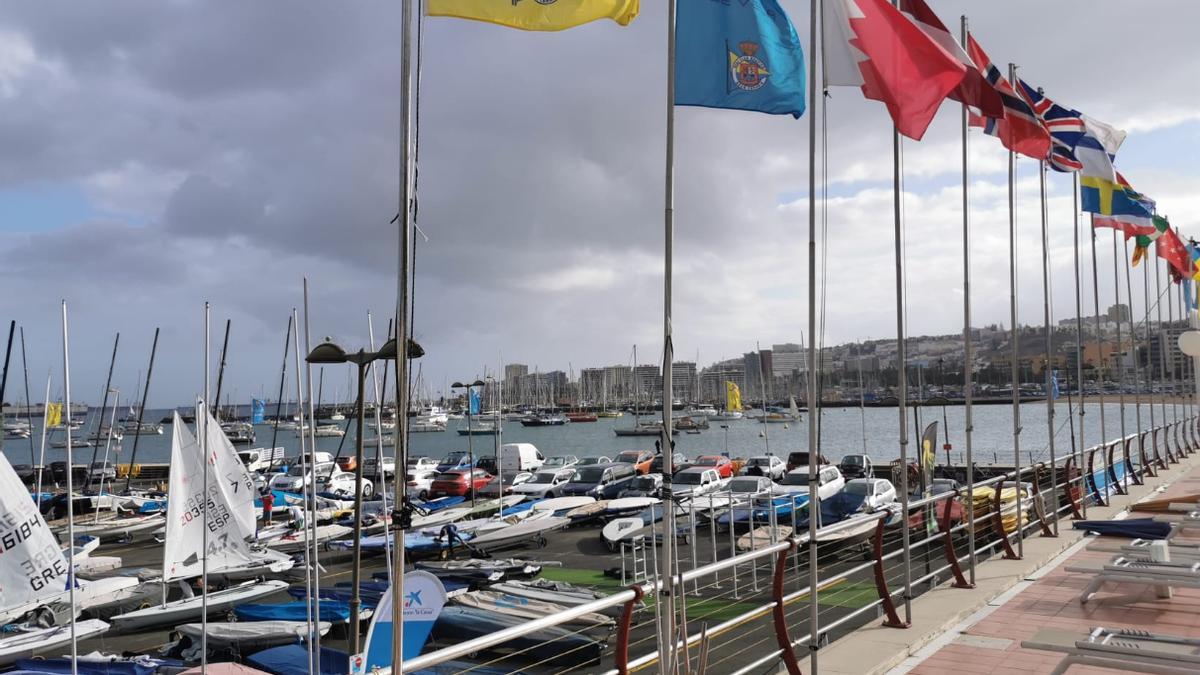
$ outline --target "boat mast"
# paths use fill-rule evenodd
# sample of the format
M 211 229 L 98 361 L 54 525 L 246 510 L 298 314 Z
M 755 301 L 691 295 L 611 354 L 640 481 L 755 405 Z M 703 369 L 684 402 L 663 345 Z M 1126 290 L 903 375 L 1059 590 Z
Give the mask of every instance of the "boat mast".
M 102 427 L 107 406 L 108 398 L 111 391 L 111 383 L 120 335 L 118 331 L 114 340 L 114 344 L 104 391 L 102 401 L 102 406 L 97 421 L 96 429 L 93 440 L 93 453 L 91 463 L 89 467 L 95 464 L 98 449 L 101 427 Z M 90 488 L 91 475 L 90 467 L 86 480 L 85 489 Z M 22 355 L 24 360 L 24 346 L 23 327 L 22 330 Z M 118 405 L 114 403 L 114 412 Z M 111 435 L 111 422 L 110 424 L 110 437 Z M 28 397 L 28 390 L 25 395 Z
M 144 386 L 141 392 L 141 404 L 137 416 L 137 422 L 125 488 L 125 493 L 129 492 L 136 462 L 136 457 L 148 395 L 160 329 L 156 327 L 151 350 L 150 359 Z
M 74 472 L 72 438 L 70 427 L 70 412 L 71 408 L 69 346 L 68 313 L 67 302 L 62 300 L 62 332 L 64 379 L 64 400 L 67 413 L 66 432 L 66 460 L 67 464 L 66 479 L 67 485 L 68 539 L 71 543 L 67 550 L 67 560 L 68 570 L 74 570 L 74 544 L 75 540 L 73 476 Z M 72 619 L 70 623 L 71 663 L 71 674 L 78 675 L 78 653 L 76 623 L 76 596 L 75 589 L 76 583 L 68 583 L 69 599 Z M 11 348 L 11 329 L 9 341 Z

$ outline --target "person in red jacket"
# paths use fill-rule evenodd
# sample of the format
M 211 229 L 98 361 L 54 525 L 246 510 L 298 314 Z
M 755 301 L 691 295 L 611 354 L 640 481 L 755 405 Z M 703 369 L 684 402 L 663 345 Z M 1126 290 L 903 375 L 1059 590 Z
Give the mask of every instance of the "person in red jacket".
M 272 515 L 274 498 L 273 493 L 268 492 L 262 496 L 263 511 L 262 518 L 266 524 L 270 524 L 272 521 Z

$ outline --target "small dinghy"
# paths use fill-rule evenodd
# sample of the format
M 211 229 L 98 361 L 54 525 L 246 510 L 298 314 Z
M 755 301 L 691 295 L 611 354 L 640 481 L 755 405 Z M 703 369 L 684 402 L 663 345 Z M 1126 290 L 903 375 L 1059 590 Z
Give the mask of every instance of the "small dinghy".
M 0 665 L 8 665 L 20 659 L 60 647 L 71 642 L 72 630 L 70 624 L 21 632 L 0 638 Z M 74 631 L 77 639 L 82 640 L 100 635 L 108 631 L 110 626 L 104 621 L 92 619 L 74 622 Z
M 660 503 L 661 499 L 650 497 L 626 497 L 608 501 L 606 505 L 606 514 L 610 516 L 619 516 L 621 515 L 640 512 L 649 507 Z
M 571 520 L 573 524 L 577 524 L 593 520 L 605 515 L 609 503 L 608 500 L 602 500 L 571 509 L 566 511 L 563 515 Z
M 123 632 L 133 631 L 148 627 L 171 624 L 175 625 L 199 618 L 204 610 L 203 596 L 193 596 L 113 616 L 112 621 L 114 628 Z M 210 616 L 225 612 L 249 602 L 287 589 L 288 583 L 276 580 L 262 582 L 250 581 L 218 591 L 207 592 L 207 611 Z
M 315 541 L 319 545 L 325 542 L 340 538 L 352 533 L 352 528 L 337 524 L 317 525 L 314 540 L 311 528 L 306 527 L 299 530 L 293 530 L 289 529 L 287 533 L 263 542 L 266 546 L 279 552 L 292 553 L 303 551 L 310 541 Z
M 515 596 L 537 600 L 562 606 L 571 607 L 587 603 L 606 596 L 606 594 L 585 587 L 577 586 L 568 583 L 543 579 L 536 579 L 529 581 L 510 581 L 492 585 L 489 590 Z M 615 617 L 623 613 L 623 606 L 616 606 L 601 611 L 601 613 Z
M 138 534 L 147 534 L 162 527 L 165 522 L 162 514 L 119 516 L 115 514 L 102 514 L 98 519 L 92 515 L 76 518 L 74 532 L 76 536 L 94 536 L 103 541 L 129 542 Z M 52 527 L 58 537 L 65 537 L 69 531 L 66 522 L 57 522 Z
M 309 635 L 309 624 L 304 621 L 266 620 L 262 621 L 215 622 L 207 624 L 207 642 L 210 647 L 226 648 L 240 652 L 250 649 L 258 649 L 300 642 Z M 188 623 L 176 627 L 178 632 L 198 643 L 204 630 L 204 625 L 200 623 Z M 326 635 L 332 627 L 332 622 L 322 621 L 318 623 L 319 635 Z
M 435 527 L 454 522 L 468 517 L 472 511 L 471 507 L 469 506 L 457 506 L 414 517 L 412 521 L 412 525 L 413 529 L 419 529 Z
M 540 501 L 534 504 L 530 509 L 535 512 L 542 511 L 549 511 L 557 514 L 594 503 L 596 498 L 583 496 L 584 497 L 562 497 L 546 499 Z
M 310 614 L 310 602 L 302 601 L 267 604 L 245 604 L 234 607 L 234 614 L 240 621 L 249 622 L 272 621 L 306 622 Z M 348 624 L 351 615 L 348 602 L 322 599 L 320 603 L 320 612 L 319 621 L 334 624 Z M 364 608 L 359 613 L 360 621 L 371 618 L 372 610 Z M 312 602 L 311 608 L 315 608 L 316 603 Z
M 93 536 L 84 535 L 76 537 L 76 545 L 70 548 L 70 555 L 74 563 L 74 567 L 77 575 L 83 578 L 89 578 L 118 569 L 122 566 L 122 558 L 115 556 L 94 556 L 90 554 L 100 545 L 100 538 Z
M 441 578 L 454 578 L 472 580 L 494 580 L 497 573 L 505 579 L 532 578 L 541 572 L 544 564 L 511 558 L 509 559 L 473 559 L 435 562 L 429 561 L 415 563 L 416 569 L 427 571 Z
M 793 533 L 793 528 L 788 525 L 780 525 L 773 528 L 767 524 L 755 528 L 754 530 L 743 535 L 737 539 L 736 546 L 739 551 L 748 551 L 763 548 L 788 537 Z
M 16 667 L 21 670 L 36 673 L 52 673 L 68 675 L 74 672 L 84 675 L 154 675 L 161 668 L 174 670 L 184 668 L 184 662 L 176 659 L 165 659 L 142 655 L 129 657 L 94 652 L 82 655 L 76 659 L 73 670 L 70 657 L 54 658 L 33 658 L 21 659 L 16 662 Z
M 565 610 L 565 606 L 540 600 L 494 591 L 485 590 L 461 594 L 450 600 L 454 604 L 507 615 L 525 620 L 532 620 Z M 615 626 L 615 619 L 598 613 L 588 613 L 579 616 L 563 624 L 578 629 L 589 629 L 594 628 L 607 629 Z
M 564 628 L 552 627 L 509 640 L 488 650 L 495 653 L 517 655 L 522 661 L 559 670 L 596 663 L 600 658 L 604 643 Z M 433 638 L 439 642 L 456 643 L 516 627 L 528 622 L 524 619 L 465 606 L 444 606 L 433 629 Z
M 246 663 L 273 675 L 310 675 L 310 662 L 308 647 L 302 644 L 292 644 L 269 648 L 246 657 Z M 319 655 L 319 667 L 320 675 L 344 675 L 349 673 L 349 656 L 346 652 L 322 646 Z
M 547 545 L 546 535 L 550 532 L 564 528 L 571 522 L 569 518 L 554 516 L 547 517 L 529 518 L 519 523 L 478 536 L 470 540 L 471 547 L 483 551 L 494 550 L 518 545 L 530 542 L 541 548 Z
M 655 504 L 646 508 L 642 512 L 635 516 L 616 518 L 608 522 L 601 531 L 601 537 L 609 550 L 614 551 L 618 549 L 622 542 L 628 541 L 640 536 L 649 536 L 652 532 L 651 524 L 659 522 L 663 519 L 664 508 L 662 504 Z M 682 518 L 688 514 L 676 506 L 676 536 L 688 534 L 691 529 L 690 521 L 685 522 Z M 656 531 L 654 536 L 661 536 L 661 531 Z

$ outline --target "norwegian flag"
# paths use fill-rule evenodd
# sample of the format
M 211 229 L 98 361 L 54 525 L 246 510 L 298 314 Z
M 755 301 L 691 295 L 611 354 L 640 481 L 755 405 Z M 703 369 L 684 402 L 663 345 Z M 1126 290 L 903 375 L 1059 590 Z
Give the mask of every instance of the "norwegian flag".
M 986 134 L 998 137 L 1004 146 L 1010 150 L 1040 160 L 1044 159 L 1049 155 L 1051 146 L 1050 134 L 1035 112 L 1032 104 L 1007 81 L 972 35 L 968 34 L 968 53 L 975 66 L 1000 95 L 1004 106 L 1004 118 L 998 119 L 971 114 L 968 121 L 971 126 L 982 128 Z
M 1018 81 L 1027 100 L 1031 101 L 1035 113 L 1050 134 L 1051 142 L 1051 150 L 1047 160 L 1052 169 L 1062 172 L 1077 172 L 1083 168 L 1082 162 L 1076 157 L 1075 150 L 1087 130 L 1081 112 L 1061 106 L 1044 95 L 1040 89 L 1033 87 L 1024 81 Z

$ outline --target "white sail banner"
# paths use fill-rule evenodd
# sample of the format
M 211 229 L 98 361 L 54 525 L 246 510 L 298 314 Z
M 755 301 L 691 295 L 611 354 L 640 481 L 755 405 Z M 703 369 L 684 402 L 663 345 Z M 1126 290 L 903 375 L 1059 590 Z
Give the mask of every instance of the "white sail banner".
M 208 569 L 212 571 L 252 564 L 256 560 L 246 539 L 255 533 L 244 530 L 232 507 L 234 487 L 216 469 L 224 452 L 217 440 L 210 444 L 207 463 L 200 444 L 187 428 L 176 412 L 172 426 L 172 446 L 169 494 L 163 570 L 166 581 L 202 575 L 205 552 L 205 527 L 207 522 L 207 547 Z M 206 464 L 207 468 L 207 494 L 205 494 Z M 199 432 L 204 433 L 205 428 L 198 425 Z M 242 492 L 245 488 L 238 486 L 237 491 Z
M 66 590 L 69 582 L 69 567 L 60 547 L 26 488 L 4 456 L 0 454 L 0 609 L 6 610 L 58 596 Z
M 223 481 L 228 489 L 226 491 L 230 498 L 230 508 L 242 531 L 251 535 L 257 531 L 257 514 L 254 506 L 255 494 L 254 483 L 247 469 L 238 456 L 234 447 L 215 418 L 206 411 L 208 437 L 207 439 L 213 458 L 212 472 L 210 479 Z

